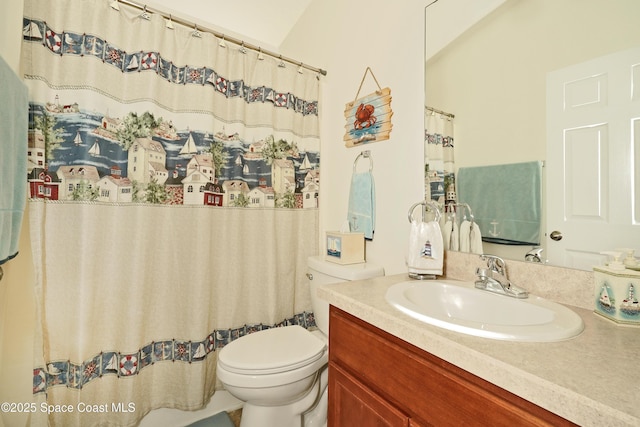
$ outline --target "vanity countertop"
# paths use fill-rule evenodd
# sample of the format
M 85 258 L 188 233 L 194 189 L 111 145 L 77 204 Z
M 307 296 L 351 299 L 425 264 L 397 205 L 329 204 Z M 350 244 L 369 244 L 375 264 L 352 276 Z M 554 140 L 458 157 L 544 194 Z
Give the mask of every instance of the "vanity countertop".
M 333 305 L 371 324 L 496 385 L 582 426 L 640 426 L 640 383 L 637 379 L 640 372 L 640 328 L 619 326 L 583 308 L 569 307 L 581 316 L 585 324 L 585 330 L 577 337 L 566 341 L 546 343 L 520 343 L 481 338 L 453 332 L 423 323 L 400 312 L 385 301 L 385 294 L 390 285 L 410 279 L 405 273 L 372 279 L 325 285 L 318 289 L 318 296 Z

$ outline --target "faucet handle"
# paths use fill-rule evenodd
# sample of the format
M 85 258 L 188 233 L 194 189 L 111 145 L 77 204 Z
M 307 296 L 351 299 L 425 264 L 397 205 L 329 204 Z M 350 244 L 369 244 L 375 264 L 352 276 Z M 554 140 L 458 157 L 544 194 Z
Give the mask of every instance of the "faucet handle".
M 493 255 L 485 254 L 481 254 L 480 257 L 482 260 L 487 262 L 487 267 L 491 270 L 499 273 L 504 274 L 506 266 L 506 262 L 501 258 L 497 256 Z

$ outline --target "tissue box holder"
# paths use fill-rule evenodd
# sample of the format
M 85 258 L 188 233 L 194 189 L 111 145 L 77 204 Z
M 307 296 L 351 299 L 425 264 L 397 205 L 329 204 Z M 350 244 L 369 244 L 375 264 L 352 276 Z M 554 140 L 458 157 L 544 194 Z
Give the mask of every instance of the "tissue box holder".
M 325 260 L 340 264 L 352 264 L 365 262 L 365 244 L 364 233 L 353 232 L 349 233 L 335 232 L 326 232 L 326 246 L 327 250 Z
M 637 293 L 640 288 L 640 273 L 629 269 L 623 270 L 614 270 L 604 267 L 594 267 L 595 289 L 594 293 L 595 305 L 595 313 L 615 322 L 619 324 L 640 326 L 640 305 L 637 298 Z

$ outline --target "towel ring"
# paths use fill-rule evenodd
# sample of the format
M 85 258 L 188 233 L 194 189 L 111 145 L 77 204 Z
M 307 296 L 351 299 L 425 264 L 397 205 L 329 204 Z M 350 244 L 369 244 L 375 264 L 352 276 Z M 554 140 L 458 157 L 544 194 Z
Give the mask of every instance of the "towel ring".
M 439 222 L 441 217 L 441 213 L 439 208 L 436 202 L 429 200 L 426 201 L 423 201 L 415 203 L 409 208 L 408 215 L 408 219 L 410 223 L 413 221 L 413 213 L 416 207 L 420 205 L 424 207 L 422 211 L 422 221 L 424 222 L 425 217 L 425 213 L 430 206 L 432 210 L 435 214 L 434 222 Z
M 457 208 L 460 207 L 464 208 L 469 216 L 471 224 L 472 223 L 474 223 L 475 219 L 473 212 L 469 204 L 465 203 L 453 203 L 451 205 Z
M 361 157 L 368 158 L 370 163 L 369 172 L 372 172 L 373 164 L 373 160 L 372 158 L 369 150 L 364 150 L 366 151 L 363 151 L 358 155 L 354 161 L 353 168 L 353 172 L 356 172 L 356 168 L 358 161 Z

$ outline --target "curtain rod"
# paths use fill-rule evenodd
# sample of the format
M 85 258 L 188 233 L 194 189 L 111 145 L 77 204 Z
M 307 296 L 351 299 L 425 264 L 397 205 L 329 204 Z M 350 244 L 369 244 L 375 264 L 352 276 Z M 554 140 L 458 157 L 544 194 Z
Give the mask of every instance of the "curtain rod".
M 327 75 L 327 71 L 319 68 L 310 66 L 298 61 L 285 57 L 280 54 L 263 49 L 259 46 L 256 46 L 236 38 L 227 36 L 221 32 L 204 27 L 201 27 L 196 24 L 163 12 L 157 9 L 146 6 L 135 2 L 131 0 L 114 0 L 109 4 L 115 9 L 119 3 L 127 5 L 137 9 L 145 13 L 151 13 L 159 15 L 168 21 L 182 25 L 189 28 L 194 28 L 195 31 L 210 33 L 224 41 L 227 41 L 251 50 L 265 54 L 278 59 L 298 66 L 307 69 L 325 76 Z
M 444 112 L 444 111 L 433 108 L 434 107 L 425 106 L 425 109 L 432 112 L 446 116 L 451 118 L 451 119 L 455 118 L 455 115 L 450 113 Z

